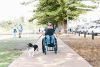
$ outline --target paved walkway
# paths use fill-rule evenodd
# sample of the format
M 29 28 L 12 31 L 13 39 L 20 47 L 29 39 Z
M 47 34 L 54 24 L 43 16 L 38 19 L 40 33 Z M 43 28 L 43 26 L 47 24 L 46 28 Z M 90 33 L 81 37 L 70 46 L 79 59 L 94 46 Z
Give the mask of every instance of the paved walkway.
M 41 40 L 37 43 L 39 46 L 39 50 L 37 53 L 36 51 L 34 57 L 29 57 L 27 53 L 27 51 L 26 51 L 17 59 L 11 63 L 8 67 L 94 67 L 92 66 L 80 56 L 68 46 L 64 43 L 63 44 L 62 40 L 58 39 L 58 52 L 56 55 L 53 51 L 49 51 L 48 50 L 47 55 L 45 55 L 42 53 L 41 46 Z

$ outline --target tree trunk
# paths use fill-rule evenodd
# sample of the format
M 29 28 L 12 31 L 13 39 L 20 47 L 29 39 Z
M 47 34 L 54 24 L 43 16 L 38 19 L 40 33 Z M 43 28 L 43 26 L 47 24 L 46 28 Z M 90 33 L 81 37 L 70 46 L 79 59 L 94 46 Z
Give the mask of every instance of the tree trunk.
M 65 20 L 64 19 L 63 24 L 64 33 L 67 33 L 67 20 Z
M 59 28 L 62 33 L 67 33 L 67 20 L 64 21 L 60 22 L 59 21 L 58 26 Z

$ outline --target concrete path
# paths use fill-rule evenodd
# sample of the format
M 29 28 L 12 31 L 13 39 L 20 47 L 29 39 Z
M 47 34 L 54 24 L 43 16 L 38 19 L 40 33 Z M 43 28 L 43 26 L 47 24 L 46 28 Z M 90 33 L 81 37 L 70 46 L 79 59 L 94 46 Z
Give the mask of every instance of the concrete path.
M 62 40 L 58 39 L 58 53 L 56 54 L 55 55 L 54 51 L 48 51 L 47 54 L 48 55 L 46 55 L 42 53 L 41 44 L 41 40 L 37 43 L 39 46 L 39 50 L 37 53 L 36 51 L 34 57 L 29 57 L 27 53 L 27 51 L 26 51 L 17 59 L 11 63 L 8 67 L 94 67 L 92 66 L 80 56 L 75 52 L 68 46 L 64 43 L 63 44 Z

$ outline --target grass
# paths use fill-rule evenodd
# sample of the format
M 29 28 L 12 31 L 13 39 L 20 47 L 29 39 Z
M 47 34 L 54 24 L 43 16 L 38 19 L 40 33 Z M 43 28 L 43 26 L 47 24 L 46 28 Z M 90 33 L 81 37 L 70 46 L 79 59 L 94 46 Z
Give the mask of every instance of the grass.
M 0 67 L 8 67 L 9 64 L 18 57 L 19 57 L 23 50 L 24 50 L 28 47 L 27 46 L 26 44 L 30 42 L 32 42 L 33 38 L 32 37 L 28 38 L 30 37 L 27 38 L 25 38 L 27 37 L 21 38 L 19 39 L 20 38 L 15 38 L 3 40 L 0 41 Z
M 72 34 L 68 34 L 70 35 L 66 35 L 60 38 L 73 49 L 85 59 L 92 65 L 94 66 L 92 67 L 100 67 L 100 36 L 96 36 L 94 40 L 91 39 L 91 36 L 88 36 L 85 38 L 82 36 L 79 37 L 76 33 L 76 35 Z
M 0 51 L 0 67 L 6 67 L 15 59 L 19 56 L 20 56 L 21 52 L 19 51 L 8 51 L 4 50 L 6 51 Z

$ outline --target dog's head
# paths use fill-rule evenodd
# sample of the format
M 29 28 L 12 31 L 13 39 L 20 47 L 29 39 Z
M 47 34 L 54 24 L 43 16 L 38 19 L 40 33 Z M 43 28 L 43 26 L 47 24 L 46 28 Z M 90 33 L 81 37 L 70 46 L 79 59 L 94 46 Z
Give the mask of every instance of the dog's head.
M 26 44 L 29 46 L 27 47 L 33 47 L 33 44 L 31 43 Z

